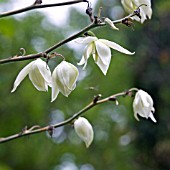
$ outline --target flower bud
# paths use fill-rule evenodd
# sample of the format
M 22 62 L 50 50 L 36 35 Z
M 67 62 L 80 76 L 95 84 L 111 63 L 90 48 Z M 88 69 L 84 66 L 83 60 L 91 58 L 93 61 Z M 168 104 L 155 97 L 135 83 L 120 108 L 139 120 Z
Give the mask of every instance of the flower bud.
M 93 129 L 91 125 L 88 120 L 82 117 L 79 117 L 76 121 L 75 119 L 74 125 L 75 131 L 80 138 L 84 141 L 87 148 L 89 147 L 93 140 L 94 134 Z
M 109 18 L 105 18 L 105 20 L 104 20 L 106 24 L 110 26 L 111 28 L 115 30 L 119 30 L 113 23 Z
M 151 0 L 121 0 L 121 2 L 125 10 L 130 14 L 134 13 L 137 15 L 130 18 L 137 20 L 135 21 L 137 21 L 142 23 L 149 18 L 150 20 L 152 15 Z

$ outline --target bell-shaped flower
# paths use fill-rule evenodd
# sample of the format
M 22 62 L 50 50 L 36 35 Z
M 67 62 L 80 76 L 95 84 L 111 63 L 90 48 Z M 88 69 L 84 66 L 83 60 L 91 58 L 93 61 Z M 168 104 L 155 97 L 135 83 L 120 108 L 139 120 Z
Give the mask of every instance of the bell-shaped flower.
M 99 67 L 105 76 L 106 74 L 110 64 L 111 58 L 111 52 L 110 48 L 111 48 L 125 54 L 132 55 L 135 53 L 132 53 L 126 49 L 122 47 L 114 42 L 109 41 L 104 39 L 98 39 L 97 37 L 89 36 L 88 37 L 82 38 L 78 38 L 78 40 L 76 42 L 84 44 L 86 44 L 84 55 L 83 54 L 81 61 L 77 64 L 80 65 L 84 65 L 83 69 L 84 68 L 85 68 L 87 64 L 87 61 L 91 54 L 92 54 L 94 60 Z
M 20 84 L 24 78 L 28 75 L 29 75 L 29 78 L 37 90 L 42 91 L 48 91 L 48 86 L 51 86 L 51 72 L 48 66 L 44 61 L 40 59 L 37 59 L 31 62 L 22 69 L 19 73 L 14 83 L 14 84 L 13 88 L 11 92 L 14 92 Z
M 93 140 L 94 136 L 93 128 L 92 127 L 88 120 L 82 117 L 79 117 L 76 121 L 75 119 L 74 126 L 75 131 L 80 138 L 84 141 L 87 148 L 89 147 Z
M 139 6 L 140 10 L 140 13 L 141 19 L 137 16 L 133 16 L 132 19 L 134 19 L 142 23 L 146 20 L 147 20 L 147 16 L 150 20 L 152 15 L 151 1 L 149 0 L 121 0 L 121 2 L 124 8 L 129 14 L 134 12 Z
M 60 91 L 64 96 L 68 97 L 72 90 L 74 90 L 76 86 L 76 82 L 79 74 L 78 69 L 72 64 L 65 61 L 62 61 L 54 70 L 52 74 L 52 98 L 51 102 L 53 102 L 57 97 Z
M 153 106 L 153 101 L 150 95 L 146 92 L 142 90 L 140 90 L 136 93 L 135 98 L 133 102 L 133 106 L 134 114 L 135 118 L 139 121 L 137 114 L 138 116 L 138 114 L 142 117 L 147 118 L 145 119 L 151 118 L 152 121 L 156 123 L 157 122 L 153 115 L 153 114 L 155 110 Z

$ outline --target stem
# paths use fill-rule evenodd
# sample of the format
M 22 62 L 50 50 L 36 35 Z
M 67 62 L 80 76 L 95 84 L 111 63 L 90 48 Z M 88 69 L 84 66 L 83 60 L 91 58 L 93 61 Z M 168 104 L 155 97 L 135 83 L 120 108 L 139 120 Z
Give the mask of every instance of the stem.
M 94 20 L 94 22 L 90 24 L 86 27 L 81 30 L 77 33 L 76 33 L 69 37 L 59 42 L 51 47 L 47 49 L 43 52 L 38 53 L 36 54 L 32 54 L 24 56 L 16 56 L 0 60 L 0 64 L 3 64 L 11 62 L 20 61 L 26 60 L 39 58 L 42 57 L 46 57 L 47 54 L 61 46 L 71 41 L 80 36 L 84 33 L 94 28 L 103 26 L 107 25 L 104 22 L 100 23 L 96 23 Z M 125 19 L 127 19 L 131 17 L 135 15 L 133 14 L 131 14 L 121 19 L 113 21 L 114 25 L 115 24 L 123 23 L 121 22 Z
M 60 3 L 48 4 L 40 5 L 42 4 L 36 4 L 36 5 L 34 4 L 24 8 L 20 9 L 7 12 L 2 13 L 0 14 L 0 18 L 1 18 L 5 17 L 10 16 L 21 13 L 35 9 L 37 9 L 51 7 L 61 6 L 70 5 L 83 2 L 88 2 L 84 0 L 74 0 L 72 1 L 64 2 Z
M 42 57 L 45 57 L 46 55 L 46 54 L 50 53 L 50 52 L 66 43 L 71 41 L 78 37 L 87 31 L 95 27 L 100 26 L 95 24 L 95 23 L 93 23 L 89 25 L 77 33 L 59 42 L 51 47 L 47 49 L 43 52 L 35 54 L 23 56 L 10 57 L 10 58 L 0 60 L 0 64 L 3 64 L 16 61 L 21 61 L 25 60 L 34 59 Z
M 139 90 L 136 88 L 132 88 L 127 91 L 122 92 L 115 94 L 114 94 L 110 96 L 100 100 L 98 98 L 97 100 L 95 99 L 87 105 L 82 109 L 76 113 L 71 117 L 64 121 L 53 125 L 49 125 L 44 127 L 39 128 L 40 127 L 36 125 L 29 129 L 23 130 L 25 131 L 20 132 L 17 134 L 9 136 L 4 138 L 0 138 L 0 144 L 3 143 L 19 138 L 29 135 L 31 135 L 47 131 L 51 128 L 50 127 L 56 128 L 70 124 L 77 118 L 83 114 L 84 113 L 91 109 L 97 105 L 111 101 L 116 101 L 116 98 L 122 96 L 127 96 L 131 93 L 129 92 L 135 92 Z M 38 127 L 38 129 L 33 128 L 36 127 Z
M 92 23 L 77 33 L 63 40 L 49 48 L 44 51 L 44 52 L 48 54 L 49 53 L 59 47 L 62 46 L 62 45 L 67 43 L 77 38 L 83 34 L 84 33 L 91 29 L 96 27 L 99 26 L 100 26 L 100 25 L 93 23 Z

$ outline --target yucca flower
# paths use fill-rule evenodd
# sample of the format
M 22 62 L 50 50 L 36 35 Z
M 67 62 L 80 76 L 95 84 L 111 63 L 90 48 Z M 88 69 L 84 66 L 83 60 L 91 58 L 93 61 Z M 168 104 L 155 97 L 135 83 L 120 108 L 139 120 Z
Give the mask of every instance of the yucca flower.
M 79 117 L 76 121 L 75 119 L 74 126 L 74 128 L 76 133 L 85 143 L 86 147 L 89 147 L 93 140 L 94 136 L 93 128 L 92 127 L 88 120 L 83 117 Z
M 48 66 L 44 61 L 40 59 L 37 59 L 31 62 L 22 69 L 19 73 L 14 83 L 14 84 L 13 88 L 11 92 L 14 92 L 26 76 L 28 75 L 30 80 L 37 90 L 42 91 L 48 91 L 48 86 L 51 86 L 51 72 Z
M 126 49 L 122 47 L 114 42 L 109 41 L 104 39 L 98 39 L 97 37 L 89 36 L 88 37 L 80 38 L 78 38 L 78 40 L 76 42 L 86 45 L 84 53 L 81 60 L 78 64 L 79 65 L 84 65 L 83 69 L 84 68 L 85 68 L 87 64 L 87 62 L 90 56 L 92 55 L 94 60 L 99 67 L 105 76 L 107 72 L 110 64 L 111 58 L 111 52 L 110 48 L 111 48 L 125 54 L 132 55 L 135 53 L 132 53 Z
M 64 96 L 68 97 L 69 94 L 74 90 L 76 86 L 76 82 L 79 74 L 78 69 L 72 64 L 65 61 L 62 61 L 54 70 L 52 74 L 52 100 L 50 101 L 54 101 L 57 97 L 60 91 Z
M 142 117 L 147 118 L 145 119 L 151 118 L 152 121 L 156 123 L 157 122 L 153 115 L 153 114 L 155 110 L 153 106 L 153 101 L 150 95 L 146 92 L 142 90 L 140 90 L 136 93 L 135 98 L 133 102 L 133 106 L 134 114 L 135 118 L 139 121 L 137 114 L 138 116 L 138 114 Z

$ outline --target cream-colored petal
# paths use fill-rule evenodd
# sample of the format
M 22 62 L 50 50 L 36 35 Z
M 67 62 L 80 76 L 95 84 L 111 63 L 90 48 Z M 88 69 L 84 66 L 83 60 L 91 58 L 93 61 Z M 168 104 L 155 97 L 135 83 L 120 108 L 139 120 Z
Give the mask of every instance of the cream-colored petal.
M 35 67 L 31 69 L 33 70 L 30 70 L 29 75 L 29 77 L 32 83 L 37 90 L 42 91 L 48 91 L 48 84 L 47 84 L 39 71 L 39 70 L 36 65 L 32 67 Z
M 53 73 L 54 74 L 56 75 L 56 82 L 60 92 L 65 96 L 68 97 L 68 96 L 75 87 L 75 86 L 79 73 L 78 74 L 78 69 L 73 65 L 72 64 L 65 61 L 62 61 L 55 69 Z
M 76 39 L 76 42 L 82 44 L 90 44 L 92 42 L 97 40 L 97 37 L 89 36 L 85 37 L 81 37 Z
M 126 12 L 130 13 L 129 14 L 133 12 L 136 8 L 138 5 L 135 4 L 137 3 L 131 0 L 121 0 L 121 2 Z
M 100 39 L 100 41 L 109 47 L 122 53 L 130 55 L 132 55 L 136 52 L 133 52 L 133 53 L 124 48 L 118 44 L 114 42 L 109 41 L 104 39 Z
M 97 62 L 97 64 L 103 73 L 105 75 L 106 75 L 109 67 L 109 65 L 107 65 L 103 64 L 101 60 L 99 59 Z
M 150 117 L 153 122 L 156 123 L 157 122 L 153 115 L 153 113 L 151 112 L 149 117 Z
M 78 64 L 79 65 L 83 65 L 84 63 L 84 67 L 83 68 L 84 70 L 87 64 L 88 59 L 90 56 L 93 50 L 94 46 L 94 45 L 95 44 L 91 43 L 88 45 L 87 46 L 85 49 L 85 50 L 84 54 L 82 58 Z
M 147 5 L 148 6 L 144 6 L 144 5 L 140 7 L 141 9 L 145 14 L 146 15 L 150 18 L 148 19 L 151 19 L 152 14 L 151 1 L 149 0 L 139 0 L 140 5 L 143 4 Z
M 71 92 L 74 88 L 75 89 L 76 82 L 79 74 L 78 70 L 73 64 L 63 61 L 64 63 L 63 62 L 64 67 L 61 74 L 62 74 L 64 85 L 65 83 L 65 93 L 62 93 L 66 96 L 68 96 Z
M 48 67 L 47 63 L 40 59 L 37 59 L 37 60 L 36 64 L 42 76 L 49 86 L 51 87 L 51 72 L 49 66 Z
M 59 93 L 59 91 L 56 81 L 56 76 L 55 71 L 54 69 L 52 76 L 52 89 L 51 102 L 53 102 L 57 97 Z
M 110 48 L 101 41 L 100 40 L 96 40 L 98 41 L 95 41 L 96 51 L 98 56 L 102 61 L 103 64 L 108 65 L 110 64 L 111 56 L 111 52 Z
M 12 88 L 11 92 L 14 92 L 16 89 L 20 84 L 23 80 L 28 74 L 30 71 L 32 64 L 36 61 L 32 61 L 32 62 L 25 66 L 19 73 L 14 83 L 13 90 Z
M 135 112 L 134 111 L 134 116 L 137 121 L 139 121 L 138 115 L 137 114 L 139 113 Z

